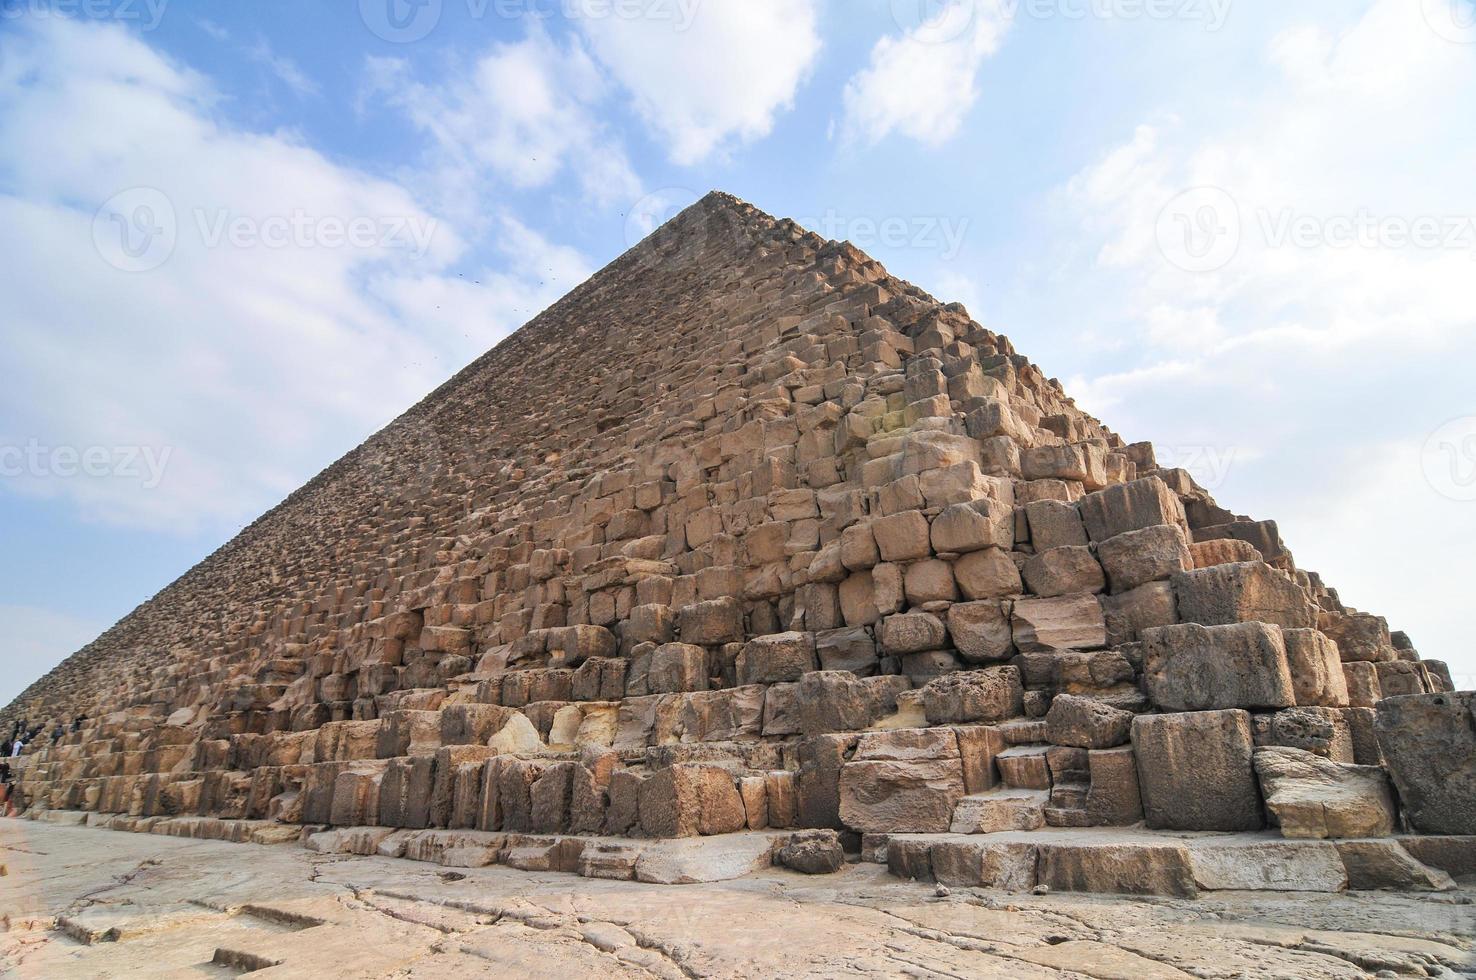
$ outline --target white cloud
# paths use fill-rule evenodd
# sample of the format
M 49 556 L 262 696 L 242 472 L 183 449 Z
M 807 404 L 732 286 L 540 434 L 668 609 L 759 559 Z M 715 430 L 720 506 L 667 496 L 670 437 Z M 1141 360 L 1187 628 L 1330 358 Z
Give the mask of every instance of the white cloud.
M 296 63 L 287 57 L 277 54 L 264 39 L 260 39 L 247 50 L 248 56 L 266 68 L 285 85 L 300 97 L 317 96 L 322 94 L 318 84 L 306 75 Z
M 628 202 L 640 197 L 640 186 L 620 142 L 598 119 L 596 108 L 606 95 L 606 82 L 577 38 L 562 49 L 542 31 L 534 31 L 522 42 L 493 45 L 467 72 L 452 72 L 428 82 L 415 77 L 408 62 L 398 59 L 370 58 L 367 98 L 380 100 L 399 111 L 436 142 L 428 164 L 436 192 L 445 209 L 466 210 L 458 216 L 471 221 L 490 190 L 500 184 L 522 189 L 546 187 L 565 174 L 572 174 L 587 197 L 599 203 Z
M 493 221 L 507 261 L 489 263 L 469 287 L 447 269 L 467 256 L 468 242 L 399 185 L 336 163 L 290 137 L 242 131 L 215 118 L 211 85 L 118 28 L 51 18 L 20 22 L 0 43 L 0 249 L 0 294 L 6 297 L 6 384 L 0 391 L 0 448 L 39 446 L 43 463 L 16 473 L 8 454 L 3 485 L 9 492 L 68 500 L 89 520 L 167 530 L 232 529 L 286 494 L 554 298 L 577 273 L 581 260 L 513 222 Z M 123 452 L 142 447 L 168 459 L 155 487 L 145 473 L 78 476 L 57 450 Z M 440 288 L 460 296 L 455 320 L 427 315 L 409 298 Z M 143 232 L 167 227 L 174 231 L 173 250 L 146 250 L 137 263 L 121 246 L 169 240 Z M 112 198 L 122 225 L 97 209 Z
M 1476 512 L 1443 499 L 1420 477 L 1419 448 L 1428 434 L 1448 418 L 1471 414 L 1469 366 L 1476 358 L 1476 189 L 1468 179 L 1476 122 L 1459 108 L 1460 94 L 1476 90 L 1476 65 L 1468 49 L 1443 41 L 1405 0 L 1374 0 L 1343 31 L 1303 26 L 1273 38 L 1263 54 L 1273 82 L 1207 115 L 1208 129 L 1169 115 L 1152 118 L 1059 191 L 1062 251 L 1076 256 L 1060 277 L 1077 296 L 1104 368 L 1067 386 L 1085 409 L 1106 415 L 1118 432 L 1168 445 L 1208 447 L 1235 460 L 1218 495 L 1231 510 L 1277 519 L 1302 565 L 1318 570 L 1350 601 L 1408 629 L 1424 653 L 1476 674 L 1458 615 L 1476 558 L 1451 542 L 1469 541 Z M 1419 246 L 1390 239 L 1388 229 L 1411 229 L 1421 217 L 1467 230 L 1457 247 Z M 1385 224 L 1369 244 L 1323 244 L 1364 221 Z M 1300 246 L 1291 235 L 1298 228 L 1310 237 Z
M 821 47 L 815 0 L 749 0 L 696 4 L 686 2 L 649 4 L 643 17 L 582 15 L 578 21 L 595 54 L 630 95 L 638 115 L 665 141 L 672 161 L 691 166 L 736 144 L 768 136 L 777 115 L 792 105 L 797 89 L 808 76 Z M 608 6 L 596 3 L 591 10 Z
M 882 37 L 874 46 L 868 66 L 851 78 L 844 89 L 843 135 L 876 143 L 895 132 L 931 146 L 939 146 L 955 136 L 978 97 L 977 75 L 982 63 L 997 51 L 1011 23 L 1004 5 L 995 0 L 948 0 L 928 18 L 907 26 L 901 34 Z
M 0 706 L 8 705 L 35 679 L 41 677 L 77 649 L 96 638 L 104 627 L 75 617 L 38 607 L 0 604 L 0 621 L 5 624 L 6 638 L 0 658 Z M 56 719 L 32 718 L 31 723 L 49 722 Z

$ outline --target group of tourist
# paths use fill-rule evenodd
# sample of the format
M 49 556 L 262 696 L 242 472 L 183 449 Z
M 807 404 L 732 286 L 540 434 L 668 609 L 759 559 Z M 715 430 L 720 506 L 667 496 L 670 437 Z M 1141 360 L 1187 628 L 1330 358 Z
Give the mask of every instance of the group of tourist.
M 0 815 L 11 816 L 17 811 L 13 768 L 8 760 L 20 756 L 24 749 L 38 738 L 44 729 L 44 724 L 30 725 L 29 720 L 23 718 L 14 722 L 9 738 L 3 744 L 4 751 L 0 751 Z M 54 723 L 50 733 L 52 744 L 58 743 L 70 732 L 78 732 L 86 719 L 86 715 L 77 715 L 68 727 L 60 719 Z

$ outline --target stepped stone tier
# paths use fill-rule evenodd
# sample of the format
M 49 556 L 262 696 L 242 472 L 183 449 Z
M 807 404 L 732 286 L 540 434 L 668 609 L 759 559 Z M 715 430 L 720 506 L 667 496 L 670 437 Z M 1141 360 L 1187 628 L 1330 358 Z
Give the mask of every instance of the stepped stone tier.
M 531 860 L 517 837 L 503 851 L 543 867 L 571 865 L 580 838 L 671 839 L 764 833 L 778 860 L 806 871 L 835 870 L 842 846 L 909 876 L 1000 886 L 1104 887 L 1182 894 L 1212 878 L 1239 887 L 1283 873 L 1291 841 L 1306 840 L 1309 874 L 1329 887 L 1448 885 L 1441 868 L 1476 871 L 1476 741 L 1472 694 L 1453 694 L 1448 670 L 1296 564 L 1274 521 L 1234 515 L 1182 470 L 1158 466 L 1149 443 L 1128 443 L 1082 410 L 1005 338 L 894 276 L 865 255 L 716 192 L 695 204 L 470 366 L 25 692 L 0 721 L 88 718 L 78 732 L 37 739 L 21 759 L 21 789 L 34 812 L 89 811 L 119 827 L 172 819 L 169 832 L 196 833 L 202 818 L 324 828 L 395 828 L 557 836 Z M 1190 867 L 1183 831 L 1264 832 L 1212 873 Z M 608 844 L 578 859 L 596 875 L 630 877 L 629 851 Z M 373 850 L 386 832 L 353 832 L 340 847 Z

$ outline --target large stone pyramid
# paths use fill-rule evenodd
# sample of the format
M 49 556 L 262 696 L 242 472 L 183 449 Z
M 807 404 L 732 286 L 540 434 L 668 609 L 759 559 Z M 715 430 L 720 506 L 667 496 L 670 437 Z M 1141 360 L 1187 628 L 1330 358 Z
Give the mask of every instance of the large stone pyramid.
M 909 875 L 973 884 L 1186 893 L 1209 887 L 1270 887 L 1286 872 L 1335 888 L 1390 884 L 1440 888 L 1446 870 L 1476 870 L 1473 695 L 1452 694 L 1448 671 L 1296 565 L 1275 524 L 1226 511 L 1184 471 L 1157 466 L 1149 443 L 1125 444 L 998 335 L 887 272 L 868 256 L 716 192 L 692 206 L 287 499 L 0 711 L 5 732 L 23 716 L 44 729 L 19 760 L 30 813 L 136 830 L 263 839 L 323 826 L 369 828 L 342 846 L 459 854 L 621 878 L 635 875 L 642 841 L 734 834 L 807 871 L 836 865 L 841 847 Z M 1259 832 L 1234 860 L 1200 831 Z M 53 744 L 54 719 L 88 718 Z

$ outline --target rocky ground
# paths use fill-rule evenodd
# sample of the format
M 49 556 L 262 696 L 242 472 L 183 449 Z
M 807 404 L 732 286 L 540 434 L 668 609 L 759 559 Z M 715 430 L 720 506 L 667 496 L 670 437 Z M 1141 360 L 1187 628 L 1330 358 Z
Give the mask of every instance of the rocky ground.
M 875 865 L 854 865 L 837 875 L 813 878 L 777 871 L 717 884 L 664 887 L 495 868 L 457 870 L 396 859 L 318 855 L 294 845 L 244 845 L 0 820 L 0 967 L 6 977 L 193 977 L 234 975 L 340 977 L 590 976 L 611 977 L 1090 977 L 1094 978 L 1476 976 L 1476 881 L 1442 895 L 1223 893 L 1195 901 L 957 890 L 941 896 L 935 886 L 900 882 Z

